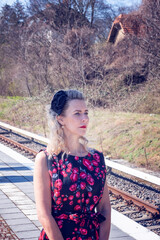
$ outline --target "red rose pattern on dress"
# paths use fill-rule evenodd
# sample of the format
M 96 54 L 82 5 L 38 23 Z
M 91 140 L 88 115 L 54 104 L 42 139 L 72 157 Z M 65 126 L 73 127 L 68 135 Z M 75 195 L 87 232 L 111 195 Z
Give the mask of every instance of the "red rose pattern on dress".
M 58 156 L 54 155 L 48 162 L 48 169 L 51 181 L 52 210 L 52 214 L 55 219 L 60 230 L 63 236 L 64 240 L 99 240 L 99 231 L 100 223 L 105 220 L 105 217 L 99 213 L 95 213 L 95 208 L 102 198 L 104 187 L 106 175 L 106 171 L 103 154 L 95 150 L 94 150 L 93 154 L 89 153 L 86 157 L 81 157 L 69 155 L 64 155 L 62 161 L 62 152 Z M 43 228 L 39 238 L 39 240 L 44 240 L 48 239 L 48 238 Z M 48 154 L 45 149 L 44 152 L 48 158 Z

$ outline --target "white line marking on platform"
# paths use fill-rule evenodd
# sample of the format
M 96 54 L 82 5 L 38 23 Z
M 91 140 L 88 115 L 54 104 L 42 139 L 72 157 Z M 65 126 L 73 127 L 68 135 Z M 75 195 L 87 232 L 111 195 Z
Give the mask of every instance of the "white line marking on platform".
M 7 129 L 11 130 L 15 132 L 31 138 L 41 141 L 45 143 L 48 143 L 49 141 L 48 139 L 39 135 L 29 132 L 25 130 L 23 130 L 19 128 L 17 128 L 8 124 L 1 122 L 0 121 L 0 126 L 1 126 Z
M 107 166 L 118 170 L 128 174 L 144 180 L 160 186 L 160 178 L 143 172 L 141 171 L 136 170 L 129 167 L 125 166 L 121 164 L 116 163 L 112 161 L 105 159 L 105 162 Z
M 0 151 L 6 154 L 12 158 L 13 158 L 17 161 L 33 171 L 34 169 L 34 162 L 20 154 L 6 146 L 0 143 Z
M 144 227 L 137 223 L 120 213 L 113 209 L 112 208 L 111 220 L 112 224 L 113 224 L 124 232 L 126 233 L 137 240 L 160 240 L 160 236 L 157 235 L 153 232 Z

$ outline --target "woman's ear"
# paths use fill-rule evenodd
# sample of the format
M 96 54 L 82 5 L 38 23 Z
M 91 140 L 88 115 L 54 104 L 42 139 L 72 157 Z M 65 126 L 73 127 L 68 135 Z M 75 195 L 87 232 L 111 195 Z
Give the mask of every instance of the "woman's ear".
M 63 117 L 58 115 L 57 117 L 57 121 L 63 126 L 64 124 Z

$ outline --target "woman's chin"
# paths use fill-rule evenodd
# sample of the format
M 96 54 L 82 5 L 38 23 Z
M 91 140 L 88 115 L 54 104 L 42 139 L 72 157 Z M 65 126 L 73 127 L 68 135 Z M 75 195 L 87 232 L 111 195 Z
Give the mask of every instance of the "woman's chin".
M 82 137 L 86 135 L 86 129 L 82 131 L 81 130 L 80 137 Z

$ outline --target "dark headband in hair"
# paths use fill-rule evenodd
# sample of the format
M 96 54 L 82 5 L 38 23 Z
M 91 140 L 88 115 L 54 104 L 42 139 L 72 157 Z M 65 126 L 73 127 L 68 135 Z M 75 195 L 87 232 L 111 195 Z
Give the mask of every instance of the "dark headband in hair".
M 54 96 L 51 103 L 51 109 L 59 115 L 61 114 L 67 101 L 67 95 L 65 91 L 61 90 L 57 92 Z

